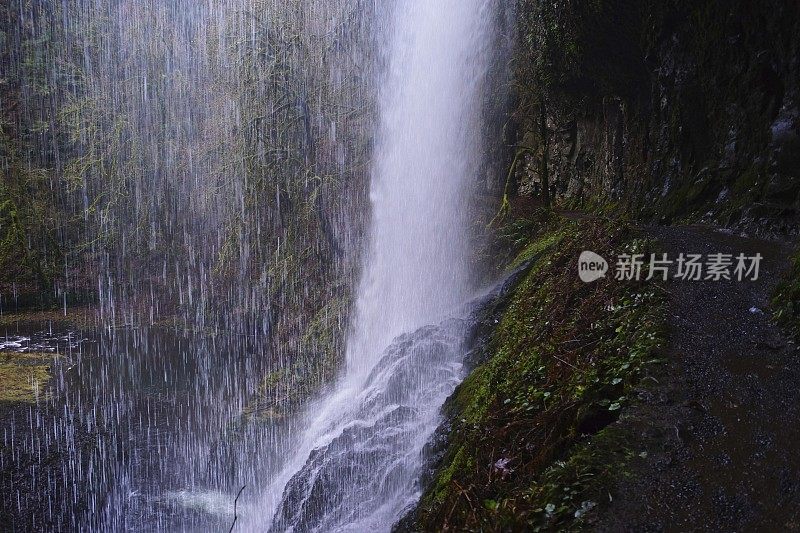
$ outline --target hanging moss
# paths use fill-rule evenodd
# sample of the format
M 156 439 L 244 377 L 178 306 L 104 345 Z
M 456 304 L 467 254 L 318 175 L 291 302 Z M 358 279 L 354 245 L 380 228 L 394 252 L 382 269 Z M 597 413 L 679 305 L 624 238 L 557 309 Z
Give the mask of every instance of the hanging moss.
M 312 317 L 304 332 L 297 350 L 298 355 L 289 366 L 275 370 L 265 376 L 259 389 L 251 403 L 245 410 L 245 415 L 259 419 L 271 420 L 280 419 L 291 414 L 333 380 L 340 369 L 344 352 L 343 346 L 344 330 L 348 313 L 348 301 L 341 296 L 330 300 Z

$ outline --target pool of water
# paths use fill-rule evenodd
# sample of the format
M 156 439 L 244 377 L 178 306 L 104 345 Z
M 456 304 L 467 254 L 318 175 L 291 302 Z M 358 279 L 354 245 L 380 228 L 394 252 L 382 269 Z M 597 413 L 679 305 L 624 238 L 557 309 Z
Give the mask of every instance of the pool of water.
M 161 327 L 126 328 L 83 331 L 60 328 L 44 323 L 22 323 L 0 329 L 0 362 L 13 372 L 10 377 L 32 386 L 11 399 L 0 400 L 2 515 L 20 530 L 227 530 L 233 519 L 235 494 L 245 485 L 253 491 L 270 476 L 282 455 L 293 431 L 291 423 L 246 423 L 241 415 L 269 368 L 270 359 L 263 340 L 235 334 L 202 335 Z M 238 515 L 247 514 L 247 506 L 240 501 Z

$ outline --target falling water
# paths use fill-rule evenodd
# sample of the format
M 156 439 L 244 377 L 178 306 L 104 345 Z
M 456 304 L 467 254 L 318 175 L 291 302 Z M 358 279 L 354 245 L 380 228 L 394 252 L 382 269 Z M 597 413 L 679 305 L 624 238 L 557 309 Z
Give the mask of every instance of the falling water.
M 372 221 L 369 246 L 347 350 L 346 371 L 334 391 L 311 408 L 306 429 L 295 454 L 273 484 L 265 501 L 273 530 L 363 531 L 388 529 L 418 498 L 422 448 L 439 421 L 439 408 L 460 380 L 468 323 L 461 307 L 469 295 L 468 240 L 465 214 L 470 185 L 479 170 L 480 107 L 489 40 L 490 2 L 483 0 L 412 0 L 396 3 L 390 17 L 386 71 L 380 98 L 380 117 L 371 187 Z M 252 529 L 264 528 L 258 520 L 250 522 Z
M 66 292 L 96 298 L 100 314 L 73 343 L 42 334 L 43 324 L 2 324 L 0 350 L 39 350 L 45 336 L 58 355 L 14 359 L 14 376 L 49 376 L 19 402 L 0 401 L 0 522 L 8 516 L 18 530 L 221 530 L 230 527 L 236 491 L 247 484 L 246 496 L 257 493 L 281 463 L 293 421 L 284 419 L 283 391 L 301 385 L 312 391 L 333 372 L 319 362 L 336 350 L 360 246 L 372 121 L 371 0 L 12 0 L 0 3 L 0 161 L 5 189 L 6 172 L 34 193 L 33 205 L 57 205 L 62 211 L 42 213 L 35 222 L 57 227 L 55 236 L 43 231 L 46 252 L 58 237 Z M 280 388 L 269 388 L 267 375 L 287 374 Z M 322 326 L 330 339 L 308 333 Z M 0 313 L 9 299 L 2 294 Z

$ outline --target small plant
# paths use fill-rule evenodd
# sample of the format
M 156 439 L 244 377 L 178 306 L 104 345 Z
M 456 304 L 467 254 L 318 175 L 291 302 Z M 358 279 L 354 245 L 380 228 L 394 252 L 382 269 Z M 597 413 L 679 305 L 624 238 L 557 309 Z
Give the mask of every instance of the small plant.
M 779 284 L 773 297 L 772 302 L 774 310 L 774 318 L 782 325 L 788 329 L 795 338 L 800 338 L 800 251 L 794 255 L 792 262 L 792 267 L 786 279 Z

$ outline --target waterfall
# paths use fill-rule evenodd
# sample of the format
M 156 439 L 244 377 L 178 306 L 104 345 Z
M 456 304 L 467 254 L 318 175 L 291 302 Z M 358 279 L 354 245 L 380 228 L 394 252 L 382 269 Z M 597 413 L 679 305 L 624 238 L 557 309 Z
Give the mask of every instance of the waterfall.
M 63 287 L 54 287 L 58 296 L 96 297 L 98 310 L 81 325 L 4 327 L 4 349 L 59 351 L 59 357 L 36 367 L 50 381 L 45 395 L 31 391 L 31 403 L 0 410 L 1 462 L 13 471 L 0 483 L 14 526 L 26 530 L 136 531 L 227 530 L 236 514 L 236 531 L 386 530 L 419 499 L 423 448 L 439 423 L 441 406 L 464 376 L 462 363 L 469 339 L 471 309 L 469 201 L 481 179 L 487 75 L 497 0 L 18 0 L 0 6 L 0 41 L 11 45 L 0 53 L 0 68 L 3 130 L 0 163 L 14 175 L 13 199 L 39 236 L 20 243 L 40 252 L 49 277 L 63 259 Z
M 422 448 L 438 424 L 440 406 L 462 378 L 462 363 L 467 325 L 462 307 L 470 294 L 466 206 L 470 188 L 479 172 L 482 92 L 487 68 L 492 16 L 490 0 L 410 0 L 397 2 L 387 15 L 386 68 L 380 84 L 379 119 L 370 190 L 372 216 L 369 240 L 347 347 L 346 370 L 333 391 L 311 406 L 295 453 L 272 484 L 263 503 L 265 515 L 248 523 L 250 529 L 341 531 L 387 530 L 418 498 Z M 258 521 L 271 516 L 270 524 Z
M 479 99 L 486 59 L 482 48 L 487 39 L 484 26 L 489 17 L 484 1 L 400 1 L 395 8 L 388 43 L 388 67 L 380 97 L 380 118 L 371 188 L 372 226 L 371 242 L 359 293 L 353 333 L 348 348 L 348 373 L 360 376 L 374 365 L 376 356 L 395 336 L 440 318 L 467 296 L 467 244 L 465 206 L 471 179 L 477 174 L 480 130 Z

